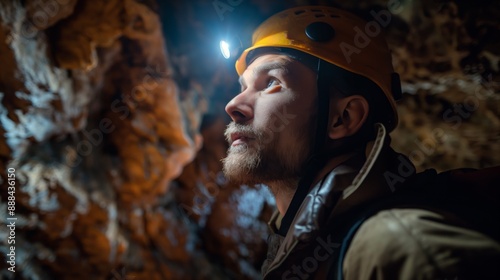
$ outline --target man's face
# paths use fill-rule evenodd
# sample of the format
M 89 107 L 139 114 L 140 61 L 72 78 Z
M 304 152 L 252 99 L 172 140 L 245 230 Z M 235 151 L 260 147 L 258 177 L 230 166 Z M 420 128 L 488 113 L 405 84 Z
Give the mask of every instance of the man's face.
M 230 145 L 227 156 L 223 161 L 224 165 L 224 172 L 227 178 L 241 184 L 248 184 L 265 183 L 294 179 L 298 178 L 309 155 L 315 127 L 316 99 L 316 76 L 314 72 L 302 64 L 284 55 L 278 54 L 267 54 L 258 57 L 250 64 L 240 78 L 241 92 L 227 104 L 226 111 L 233 120 L 226 129 L 225 136 Z

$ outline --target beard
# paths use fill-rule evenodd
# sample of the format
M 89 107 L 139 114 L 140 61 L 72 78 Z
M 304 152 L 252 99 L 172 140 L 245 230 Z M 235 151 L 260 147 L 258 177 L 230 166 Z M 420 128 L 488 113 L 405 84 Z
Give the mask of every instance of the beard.
M 285 181 L 295 180 L 300 178 L 306 162 L 310 154 L 313 134 L 309 126 L 297 130 L 297 133 L 288 137 L 292 141 L 286 146 L 280 145 L 280 141 L 281 133 L 268 130 L 259 130 L 255 129 L 249 125 L 244 125 L 231 122 L 224 133 L 228 143 L 231 143 L 230 135 L 233 133 L 238 133 L 246 136 L 246 142 L 235 146 L 230 146 L 227 153 L 227 157 L 222 160 L 223 164 L 223 171 L 227 179 L 239 184 L 266 184 L 270 182 Z M 307 132 L 304 136 L 303 132 Z

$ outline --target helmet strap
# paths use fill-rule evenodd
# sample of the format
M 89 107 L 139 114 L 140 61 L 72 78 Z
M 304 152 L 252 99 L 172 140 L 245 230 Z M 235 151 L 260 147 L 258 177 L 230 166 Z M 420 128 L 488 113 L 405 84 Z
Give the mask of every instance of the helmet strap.
M 283 236 L 285 236 L 289 229 L 303 201 L 307 195 L 317 173 L 324 165 L 329 157 L 322 153 L 325 144 L 328 129 L 329 111 L 330 100 L 328 71 L 323 70 L 325 62 L 318 58 L 316 71 L 317 75 L 318 103 L 318 115 L 316 131 L 311 155 L 307 161 L 305 166 L 306 166 L 290 204 L 282 220 L 278 233 Z

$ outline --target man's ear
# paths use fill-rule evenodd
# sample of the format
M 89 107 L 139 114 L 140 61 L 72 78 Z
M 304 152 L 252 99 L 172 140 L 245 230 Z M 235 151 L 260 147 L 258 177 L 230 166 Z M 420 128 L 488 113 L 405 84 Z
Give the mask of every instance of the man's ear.
M 360 129 L 368 117 L 369 111 L 369 106 L 367 100 L 360 95 L 355 95 L 337 99 L 331 99 L 330 104 L 330 116 L 328 128 L 328 134 L 329 138 L 334 140 L 339 139 L 353 135 Z

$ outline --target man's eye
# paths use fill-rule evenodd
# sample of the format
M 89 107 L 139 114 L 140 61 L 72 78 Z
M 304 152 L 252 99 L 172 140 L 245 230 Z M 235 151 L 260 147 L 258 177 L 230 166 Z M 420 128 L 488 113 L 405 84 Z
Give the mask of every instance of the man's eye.
M 276 80 L 272 79 L 268 82 L 268 84 L 266 88 L 268 88 L 278 84 L 278 82 Z

